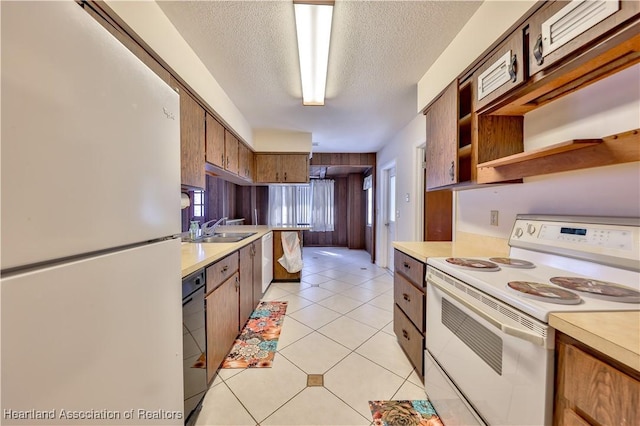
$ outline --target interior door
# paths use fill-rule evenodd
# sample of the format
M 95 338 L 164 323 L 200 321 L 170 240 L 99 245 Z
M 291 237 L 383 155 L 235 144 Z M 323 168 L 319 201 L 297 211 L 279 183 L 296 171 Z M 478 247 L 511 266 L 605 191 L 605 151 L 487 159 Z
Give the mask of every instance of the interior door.
M 387 231 L 387 266 L 389 270 L 393 272 L 394 268 L 394 249 L 392 243 L 396 238 L 396 219 L 397 215 L 396 204 L 396 171 L 395 166 L 387 170 L 386 177 L 387 177 L 386 182 L 387 193 L 385 209 L 385 224 Z

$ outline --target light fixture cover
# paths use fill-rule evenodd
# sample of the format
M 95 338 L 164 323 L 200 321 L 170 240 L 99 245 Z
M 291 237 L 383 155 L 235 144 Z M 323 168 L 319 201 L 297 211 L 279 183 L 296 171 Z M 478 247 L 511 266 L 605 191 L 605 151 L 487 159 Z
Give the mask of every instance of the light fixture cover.
M 324 105 L 325 92 L 327 73 L 333 6 L 332 2 L 299 3 L 295 1 L 294 8 L 301 75 L 303 98 L 303 105 Z

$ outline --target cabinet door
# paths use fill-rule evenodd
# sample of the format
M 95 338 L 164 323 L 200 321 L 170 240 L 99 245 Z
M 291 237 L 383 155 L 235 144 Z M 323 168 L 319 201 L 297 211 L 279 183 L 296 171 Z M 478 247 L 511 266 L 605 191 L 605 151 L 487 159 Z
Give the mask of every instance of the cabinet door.
M 494 52 L 491 56 L 478 70 L 474 75 L 475 89 L 474 97 L 475 101 L 474 106 L 474 110 L 479 110 L 488 104 L 499 98 L 513 89 L 520 86 L 525 80 L 524 66 L 526 59 L 524 56 L 524 42 L 523 38 L 524 30 L 519 28 L 507 41 L 494 50 Z
M 273 231 L 273 281 L 300 281 L 301 277 L 301 271 L 293 273 L 290 273 L 276 260 L 283 256 L 284 252 L 282 245 L 282 231 Z M 300 244 L 302 249 L 302 232 L 298 230 L 298 236 L 300 239 Z
M 223 169 L 225 165 L 225 127 L 210 115 L 206 113 L 206 161 Z
M 281 154 L 280 169 L 282 182 L 289 183 L 309 183 L 309 164 L 308 155 L 304 154 Z
M 458 183 L 458 119 L 457 115 L 458 107 L 458 84 L 455 80 L 432 105 L 426 113 L 427 156 L 426 167 L 426 183 L 427 189 L 431 189 Z
M 259 303 L 263 295 L 262 290 L 262 240 L 260 239 L 255 241 L 252 245 L 253 249 L 253 255 L 252 259 L 253 267 L 253 303 L 254 309 Z
M 559 364 L 557 374 L 561 385 L 557 391 L 568 403 L 568 408 L 578 412 L 584 413 L 598 425 L 611 425 L 636 424 L 640 416 L 640 409 L 638 405 L 640 398 L 640 382 L 607 363 L 602 361 L 572 345 L 561 342 L 557 345 Z
M 176 80 L 172 78 L 172 86 L 180 93 L 180 116 L 181 162 L 181 183 L 185 186 L 201 188 L 205 188 L 205 111 Z
M 239 175 L 243 178 L 249 180 L 253 179 L 252 165 L 253 167 L 253 154 L 251 150 L 246 146 L 242 143 L 239 143 Z
M 238 174 L 239 163 L 238 162 L 238 141 L 236 137 L 227 130 L 225 130 L 225 156 L 226 158 L 225 169 L 231 173 Z
M 247 158 L 246 162 L 247 164 L 247 176 L 246 176 L 248 180 L 253 181 L 255 173 L 254 172 L 254 152 L 247 148 L 246 156 Z
M 534 14 L 530 21 L 530 41 L 529 66 L 531 76 L 570 55 L 579 53 L 582 48 L 640 13 L 640 4 L 637 0 L 621 1 L 593 0 L 593 1 L 576 0 L 572 1 L 564 1 L 550 2 Z
M 280 182 L 280 175 L 279 171 L 280 163 L 280 156 L 277 154 L 256 154 L 255 157 L 256 173 L 255 178 L 255 182 L 260 183 L 275 183 Z
M 211 383 L 217 370 L 231 348 L 238 334 L 239 325 L 238 318 L 239 275 L 237 272 L 219 286 L 212 292 L 207 295 L 205 299 L 206 312 L 207 356 L 207 381 Z
M 253 270 L 252 245 L 250 244 L 240 249 L 240 267 L 239 312 L 239 326 L 242 327 L 244 326 L 255 307 L 253 301 Z

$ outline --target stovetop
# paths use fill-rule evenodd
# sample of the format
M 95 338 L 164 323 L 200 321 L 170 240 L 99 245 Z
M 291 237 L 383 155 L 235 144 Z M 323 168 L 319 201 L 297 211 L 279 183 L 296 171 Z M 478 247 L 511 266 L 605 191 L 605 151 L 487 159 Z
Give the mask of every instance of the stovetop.
M 460 266 L 460 261 L 451 262 L 444 258 L 428 258 L 427 264 L 438 269 L 479 290 L 541 321 L 548 323 L 548 315 L 553 312 L 610 311 L 625 311 L 640 310 L 640 303 L 628 303 L 601 299 L 602 297 L 562 287 L 551 282 L 552 277 L 574 277 L 583 279 L 607 281 L 640 292 L 640 276 L 637 272 L 617 270 L 611 272 L 605 268 L 596 268 L 600 273 L 593 276 L 594 270 L 589 270 L 590 275 L 586 275 L 569 270 L 551 266 L 529 259 L 522 263 L 532 262 L 535 266 L 530 267 L 515 267 L 498 264 L 498 271 L 490 266 L 497 263 L 486 257 L 473 257 L 469 263 L 483 265 L 478 269 L 473 269 L 467 265 Z M 549 294 L 551 303 L 542 297 L 547 293 L 565 294 L 580 296 L 577 300 L 572 296 L 565 297 L 568 300 L 561 300 L 557 295 Z M 510 286 L 532 291 L 526 295 L 509 287 L 510 282 L 519 284 Z M 549 285 L 552 291 L 548 292 L 543 289 L 533 289 L 537 284 Z M 558 282 L 566 282 L 567 280 L 554 280 Z M 526 259 L 514 258 L 521 261 Z M 568 280 L 571 284 L 575 280 Z

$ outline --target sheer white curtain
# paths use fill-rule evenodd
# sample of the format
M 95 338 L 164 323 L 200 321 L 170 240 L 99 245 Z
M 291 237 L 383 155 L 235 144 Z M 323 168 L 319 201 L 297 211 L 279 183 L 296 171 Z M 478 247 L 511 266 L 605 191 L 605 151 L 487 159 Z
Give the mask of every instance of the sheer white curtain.
M 269 207 L 268 224 L 272 226 L 286 226 L 309 225 L 310 221 L 311 205 L 311 190 L 310 185 L 269 185 Z
M 269 206 L 268 225 L 273 226 L 294 226 L 301 225 L 310 226 L 311 231 L 322 232 L 334 230 L 334 180 L 312 180 L 310 185 L 269 185 Z
M 334 230 L 334 180 L 322 179 L 324 180 L 311 180 L 311 187 L 312 198 L 311 203 L 311 217 L 310 224 L 312 232 L 325 232 Z

